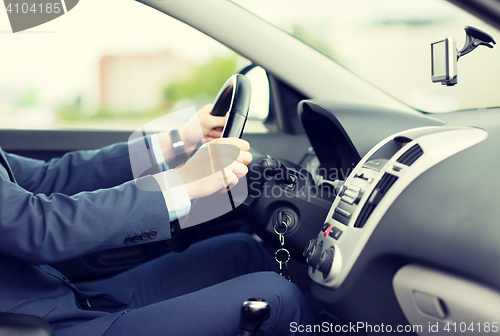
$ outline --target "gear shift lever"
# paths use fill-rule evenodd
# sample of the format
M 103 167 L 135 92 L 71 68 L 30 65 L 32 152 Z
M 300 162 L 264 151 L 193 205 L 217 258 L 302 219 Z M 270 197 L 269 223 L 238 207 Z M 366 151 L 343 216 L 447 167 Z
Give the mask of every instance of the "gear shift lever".
M 257 335 L 263 322 L 269 318 L 270 314 L 270 307 L 268 303 L 264 300 L 259 298 L 251 298 L 243 303 L 241 310 L 239 326 L 241 330 L 240 336 L 253 336 Z

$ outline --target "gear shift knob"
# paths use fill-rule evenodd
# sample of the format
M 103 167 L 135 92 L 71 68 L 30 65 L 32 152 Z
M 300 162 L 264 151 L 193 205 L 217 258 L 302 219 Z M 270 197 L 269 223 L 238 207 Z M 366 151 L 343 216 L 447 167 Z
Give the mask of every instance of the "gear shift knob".
M 239 326 L 241 330 L 240 336 L 254 336 L 258 333 L 263 322 L 269 318 L 270 314 L 270 307 L 268 303 L 264 300 L 259 298 L 251 298 L 243 303 L 241 310 Z

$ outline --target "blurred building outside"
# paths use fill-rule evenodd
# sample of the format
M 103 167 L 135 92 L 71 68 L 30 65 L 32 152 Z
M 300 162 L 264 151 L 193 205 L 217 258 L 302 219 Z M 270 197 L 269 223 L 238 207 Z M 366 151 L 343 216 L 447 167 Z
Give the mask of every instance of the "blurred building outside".
M 162 99 L 164 89 L 176 79 L 186 77 L 195 70 L 195 65 L 188 61 L 176 57 L 171 51 L 166 50 L 150 54 L 120 55 L 107 55 L 100 58 L 100 100 L 101 108 L 114 113 L 130 112 L 139 113 L 156 108 Z

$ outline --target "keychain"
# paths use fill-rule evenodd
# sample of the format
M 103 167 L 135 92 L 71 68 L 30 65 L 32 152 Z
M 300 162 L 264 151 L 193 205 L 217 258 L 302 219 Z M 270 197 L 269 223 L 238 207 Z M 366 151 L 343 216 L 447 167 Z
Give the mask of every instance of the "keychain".
M 278 215 L 278 219 L 274 227 L 275 232 L 278 236 L 281 247 L 275 252 L 275 259 L 278 263 L 280 268 L 280 273 L 283 277 L 289 281 L 291 281 L 290 277 L 288 273 L 288 268 L 287 264 L 290 259 L 290 253 L 284 246 L 284 235 L 288 229 L 289 217 L 285 212 L 281 211 Z

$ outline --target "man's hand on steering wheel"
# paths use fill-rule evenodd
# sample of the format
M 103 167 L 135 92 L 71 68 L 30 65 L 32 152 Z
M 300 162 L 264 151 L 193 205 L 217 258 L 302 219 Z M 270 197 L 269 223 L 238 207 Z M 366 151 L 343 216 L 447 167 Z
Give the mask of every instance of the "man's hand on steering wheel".
M 210 115 L 214 104 L 208 104 L 202 108 L 178 129 L 181 140 L 184 142 L 184 149 L 186 153 L 191 153 L 201 143 L 205 143 L 221 137 L 223 128 L 226 122 L 227 116 L 222 117 Z M 175 156 L 172 149 L 172 144 L 169 132 L 158 132 L 158 138 L 162 151 L 164 157 L 167 161 Z
M 190 118 L 188 122 L 187 122 L 179 128 L 179 132 L 182 139 L 190 145 L 194 144 L 195 145 L 200 142 L 209 142 L 222 136 L 222 131 L 227 119 L 227 115 L 223 117 L 215 116 L 211 115 L 213 104 L 208 104 L 199 110 L 196 115 Z M 199 139 L 196 133 L 191 130 L 199 125 L 201 129 L 204 139 Z
M 231 188 L 238 183 L 238 180 L 248 172 L 247 164 L 252 160 L 252 156 L 248 151 L 250 147 L 249 143 L 244 140 L 236 138 L 220 138 L 207 143 L 200 148 L 193 157 L 180 167 L 176 168 L 184 183 L 191 200 L 208 196 L 220 190 L 226 190 L 227 187 Z M 221 173 L 223 169 L 225 174 Z

